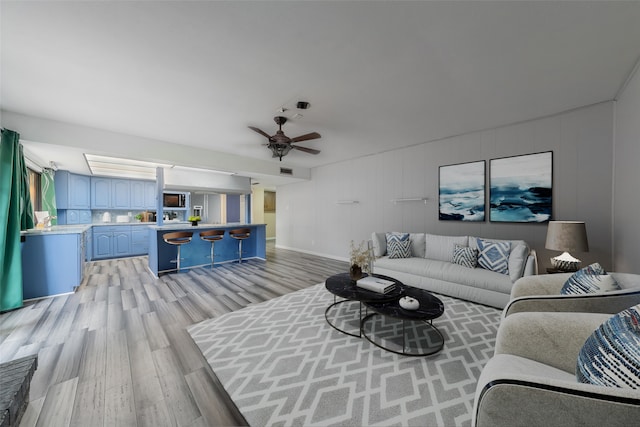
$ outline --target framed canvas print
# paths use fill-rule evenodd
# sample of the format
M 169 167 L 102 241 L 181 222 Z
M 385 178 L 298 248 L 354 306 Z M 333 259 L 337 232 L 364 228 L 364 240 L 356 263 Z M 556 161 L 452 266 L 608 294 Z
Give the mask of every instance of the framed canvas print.
M 453 221 L 485 221 L 485 161 L 479 161 L 445 166 L 439 166 L 439 219 Z
M 537 223 L 550 221 L 552 214 L 552 168 L 553 152 L 545 152 L 490 160 L 490 222 L 533 222 Z

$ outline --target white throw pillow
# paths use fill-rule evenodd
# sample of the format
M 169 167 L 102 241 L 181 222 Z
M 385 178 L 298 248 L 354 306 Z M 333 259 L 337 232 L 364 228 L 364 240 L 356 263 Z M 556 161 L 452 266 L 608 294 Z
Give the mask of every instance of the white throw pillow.
M 417 257 L 424 258 L 425 256 L 425 248 L 426 242 L 424 233 L 410 233 L 411 249 L 411 253 L 413 257 Z
M 373 247 L 374 257 L 378 258 L 383 256 L 386 254 L 387 250 L 386 237 L 386 233 L 378 233 L 374 232 L 372 235 L 372 241 Z

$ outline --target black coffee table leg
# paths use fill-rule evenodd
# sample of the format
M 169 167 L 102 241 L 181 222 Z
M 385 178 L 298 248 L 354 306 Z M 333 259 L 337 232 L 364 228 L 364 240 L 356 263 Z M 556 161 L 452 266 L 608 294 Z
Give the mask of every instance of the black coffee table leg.
M 329 320 L 328 314 L 331 309 L 343 303 L 356 302 L 352 300 L 342 300 L 333 303 L 326 308 L 325 313 L 325 319 L 329 325 L 338 331 L 344 334 L 355 337 L 360 338 L 362 335 L 361 328 L 358 328 L 358 334 L 351 333 L 339 328 Z M 362 318 L 362 303 L 358 301 L 359 307 L 359 323 L 361 326 Z M 334 296 L 334 301 L 336 299 Z

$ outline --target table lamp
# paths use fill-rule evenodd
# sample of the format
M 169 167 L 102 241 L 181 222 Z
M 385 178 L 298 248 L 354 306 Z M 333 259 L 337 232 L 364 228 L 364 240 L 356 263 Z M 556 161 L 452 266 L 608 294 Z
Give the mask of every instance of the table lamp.
M 557 270 L 564 272 L 578 271 L 581 261 L 569 254 L 569 251 L 574 252 L 586 252 L 589 250 L 586 232 L 585 222 L 577 221 L 549 221 L 546 238 L 545 248 L 551 250 L 564 251 L 561 255 L 551 258 L 552 267 Z

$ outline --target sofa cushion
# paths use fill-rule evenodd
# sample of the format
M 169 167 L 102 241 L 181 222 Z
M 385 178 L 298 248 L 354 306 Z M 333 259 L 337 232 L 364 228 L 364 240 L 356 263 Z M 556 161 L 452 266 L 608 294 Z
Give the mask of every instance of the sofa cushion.
M 454 249 L 455 245 L 468 246 L 468 236 L 450 236 L 434 235 L 426 233 L 425 238 L 426 245 L 425 250 L 425 258 L 435 260 L 452 262 Z
M 508 264 L 511 246 L 509 242 L 503 241 L 501 242 L 482 239 L 477 239 L 478 251 L 478 265 L 485 269 L 499 273 L 509 275 L 509 264 Z
M 592 293 L 601 293 L 609 291 L 620 290 L 620 287 L 613 276 L 608 275 L 602 266 L 598 263 L 595 263 L 583 268 L 572 275 L 565 283 L 560 292 L 561 295 L 578 295 Z
M 387 252 L 390 259 L 411 258 L 411 244 L 410 240 L 391 239 L 387 244 Z
M 528 246 L 525 244 L 518 244 L 514 246 L 512 242 L 509 258 L 508 265 L 509 275 L 513 283 L 514 282 L 523 276 L 528 256 L 530 251 Z
M 576 371 L 576 376 L 579 382 L 605 386 L 625 388 L 640 389 L 640 305 L 636 305 L 615 315 L 605 322 L 587 339 L 578 356 Z
M 386 233 L 378 233 L 374 232 L 372 235 L 372 241 L 374 257 L 378 258 L 386 255 L 387 250 L 386 241 Z
M 477 259 L 478 253 L 477 249 L 464 246 L 461 246 L 456 244 L 454 250 L 453 259 L 453 263 L 458 264 L 464 266 L 468 268 L 475 268 L 477 265 Z
M 477 241 L 480 239 L 493 242 L 509 242 L 511 249 L 509 256 L 508 267 L 509 275 L 513 283 L 523 275 L 527 260 L 530 253 L 530 248 L 524 240 L 513 240 L 491 239 L 476 237 L 469 237 L 469 246 L 472 247 L 478 248 Z
M 375 264 L 375 268 L 385 269 L 385 273 L 393 277 L 393 271 L 396 271 L 412 275 L 449 282 L 454 286 L 458 284 L 471 287 L 509 294 L 512 286 L 512 282 L 508 276 L 480 268 L 471 269 L 451 262 L 417 258 L 413 257 L 404 259 L 390 259 L 386 256 L 376 260 Z
M 410 233 L 411 249 L 411 256 L 416 257 L 424 258 L 425 256 L 426 243 L 425 242 L 425 233 Z

